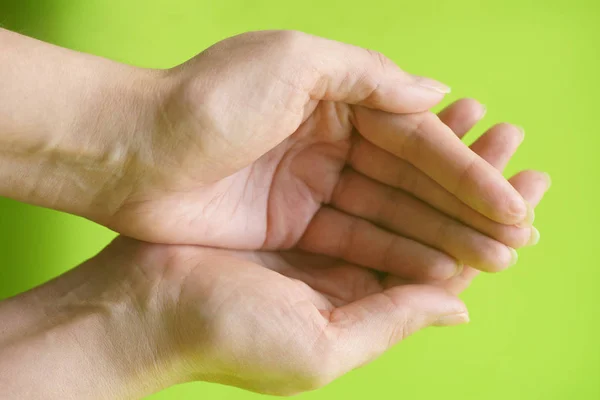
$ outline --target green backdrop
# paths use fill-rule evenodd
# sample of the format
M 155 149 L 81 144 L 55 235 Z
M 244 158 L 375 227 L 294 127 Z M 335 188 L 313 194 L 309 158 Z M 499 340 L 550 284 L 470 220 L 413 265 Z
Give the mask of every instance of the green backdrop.
M 412 337 L 369 366 L 353 372 L 322 390 L 302 395 L 301 399 L 502 399 L 600 399 L 600 306 L 598 246 L 600 162 L 598 152 L 600 137 L 597 126 L 600 85 L 600 3 L 596 0 L 547 1 L 423 0 L 356 1 L 312 0 L 223 0 L 216 2 L 185 0 L 0 0 L 0 23 L 12 29 L 60 45 L 142 66 L 167 67 L 180 63 L 220 39 L 243 31 L 278 28 L 295 29 L 380 50 L 411 72 L 436 77 L 455 89 L 445 103 L 466 95 L 480 99 L 489 109 L 479 133 L 493 122 L 510 121 L 525 127 L 526 141 L 509 169 L 510 174 L 526 166 L 546 170 L 553 176 L 553 187 L 538 210 L 536 224 L 542 233 L 539 247 L 520 251 L 519 265 L 501 274 L 481 276 L 463 296 L 471 310 L 471 324 L 456 328 L 427 330 Z M 99 251 L 115 234 L 82 219 L 0 199 L 0 298 L 10 296 L 49 279 Z M 261 396 L 226 387 L 199 383 L 176 387 L 150 398 L 155 399 L 257 399 Z

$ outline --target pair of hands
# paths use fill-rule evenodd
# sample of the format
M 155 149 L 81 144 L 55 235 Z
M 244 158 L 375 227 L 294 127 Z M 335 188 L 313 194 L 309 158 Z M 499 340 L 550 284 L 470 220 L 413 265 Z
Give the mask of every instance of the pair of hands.
M 116 396 L 138 396 L 178 382 L 201 379 L 273 394 L 291 394 L 321 386 L 336 377 L 371 360 L 409 334 L 430 325 L 448 326 L 469 321 L 466 308 L 456 295 L 466 288 L 478 271 L 500 271 L 517 261 L 514 249 L 537 242 L 540 234 L 531 226 L 533 211 L 549 184 L 546 174 L 525 170 L 507 181 L 500 174 L 523 138 L 521 131 L 508 123 L 494 126 L 468 149 L 459 139 L 484 115 L 484 108 L 474 100 L 459 100 L 436 116 L 426 110 L 441 101 L 447 88 L 437 82 L 408 75 L 378 53 L 293 32 L 261 32 L 242 35 L 217 44 L 182 66 L 166 71 L 141 70 L 110 64 L 108 96 L 92 101 L 71 124 L 79 136 L 44 146 L 45 158 L 37 160 L 55 177 L 68 168 L 70 181 L 62 183 L 50 202 L 42 195 L 32 202 L 83 215 L 131 237 L 158 245 L 121 237 L 91 261 L 38 290 L 37 298 L 57 296 L 64 300 L 58 313 L 72 321 L 103 315 L 102 329 L 111 332 L 99 353 Z M 136 357 L 122 357 L 134 342 Z M 95 336 L 86 329 L 75 334 L 88 339 Z M 99 60 L 86 58 L 84 65 L 96 65 Z M 21 156 L 28 147 L 23 145 L 13 152 Z M 76 202 L 79 192 L 86 201 Z

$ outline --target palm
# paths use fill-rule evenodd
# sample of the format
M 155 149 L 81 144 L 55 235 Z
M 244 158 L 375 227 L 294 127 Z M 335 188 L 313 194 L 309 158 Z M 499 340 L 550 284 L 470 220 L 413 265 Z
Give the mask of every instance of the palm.
M 296 253 L 248 253 L 188 247 L 181 256 L 186 260 L 183 279 L 178 302 L 176 319 L 184 324 L 173 331 L 182 333 L 178 341 L 190 357 L 187 364 L 196 375 L 208 363 L 221 373 L 212 373 L 202 379 L 272 394 L 288 394 L 321 386 L 352 367 L 366 361 L 361 337 L 354 332 L 352 309 L 343 308 L 368 297 L 375 304 L 388 303 L 390 299 L 382 295 L 384 289 L 376 275 L 365 269 L 331 259 Z M 432 301 L 440 299 L 448 300 L 448 296 L 433 292 L 424 286 L 413 286 L 412 296 L 421 296 Z M 365 312 L 380 313 L 379 309 L 361 309 L 361 319 L 369 319 Z M 365 356 L 371 359 L 385 349 L 378 349 Z M 341 349 L 352 344 L 353 351 L 337 354 Z
M 454 319 L 439 321 L 435 315 L 452 315 L 463 306 L 453 295 L 460 294 L 470 283 L 479 271 L 467 267 L 458 275 L 448 280 L 417 279 L 401 274 L 382 274 L 339 259 L 303 252 L 247 252 L 187 246 L 170 248 L 167 258 L 151 254 L 150 264 L 162 259 L 168 260 L 170 268 L 160 276 L 160 281 L 177 283 L 168 292 L 178 294 L 174 310 L 167 310 L 168 319 L 184 325 L 173 329 L 179 336 L 176 341 L 188 357 L 185 373 L 197 379 L 212 381 L 270 394 L 291 394 L 320 387 L 351 369 L 369 362 L 405 336 L 431 324 L 452 324 L 460 321 Z M 548 185 L 536 173 L 518 174 L 511 182 L 534 207 L 541 199 Z M 511 153 L 505 149 L 493 162 L 498 164 Z M 289 165 L 303 160 L 299 155 Z M 207 363 L 218 370 L 206 370 Z M 283 151 L 281 161 L 290 153 Z M 337 149 L 332 145 L 322 145 L 326 148 Z M 306 182 L 295 176 L 298 182 Z
M 531 229 L 497 224 L 467 206 L 411 164 L 372 144 L 355 132 L 350 116 L 350 106 L 331 102 L 314 102 L 308 106 L 306 116 L 298 128 L 282 125 L 277 128 L 295 132 L 250 165 L 210 185 L 197 185 L 191 177 L 177 178 L 177 190 L 166 190 L 152 195 L 148 201 L 133 204 L 123 209 L 119 219 L 126 229 L 116 229 L 137 237 L 138 232 L 149 232 L 142 239 L 160 242 L 202 244 L 215 247 L 254 250 L 296 249 L 343 259 L 351 263 L 421 279 L 425 277 L 443 279 L 456 274 L 458 260 L 482 270 L 497 271 L 510 265 L 512 254 L 505 245 L 516 248 L 528 243 Z M 493 164 L 503 168 L 518 144 L 520 134 L 507 124 L 494 127 L 473 145 Z M 440 115 L 441 120 L 461 136 L 479 119 L 479 104 L 465 100 L 455 103 Z M 354 117 L 374 123 L 381 115 L 365 115 L 365 111 L 354 110 Z M 141 227 L 132 226 L 128 221 L 141 221 L 152 225 Z M 526 179 L 541 180 L 539 174 Z
M 188 238 L 193 238 L 194 243 L 240 249 L 291 249 L 302 236 L 314 215 L 330 195 L 338 181 L 350 147 L 351 126 L 339 126 L 338 114 L 327 112 L 332 103 L 321 103 L 295 133 L 249 166 L 213 184 L 192 190 L 165 193 L 126 209 L 135 214 L 151 214 L 153 223 L 160 227 L 160 237 L 173 242 L 189 242 Z M 126 220 L 134 220 L 128 216 Z
M 203 194 L 208 197 L 208 203 L 216 206 L 207 215 L 219 215 L 217 220 L 197 219 L 197 225 L 190 228 L 201 230 L 200 235 L 209 237 L 208 242 L 218 244 L 222 247 L 249 249 L 290 249 L 296 245 L 323 204 L 327 204 L 338 182 L 350 150 L 351 126 L 339 126 L 337 112 L 328 112 L 331 104 L 321 103 L 299 129 L 287 139 L 247 168 L 229 177 L 227 196 L 221 201 L 215 201 L 221 194 L 222 182 L 208 188 Z

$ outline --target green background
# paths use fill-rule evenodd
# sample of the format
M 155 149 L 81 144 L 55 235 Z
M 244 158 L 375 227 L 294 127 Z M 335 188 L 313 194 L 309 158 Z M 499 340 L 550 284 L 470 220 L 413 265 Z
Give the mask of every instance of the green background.
M 382 51 L 408 71 L 437 78 L 455 89 L 445 102 L 469 95 L 483 101 L 489 111 L 477 134 L 493 123 L 506 120 L 526 127 L 526 139 L 508 172 L 528 167 L 549 171 L 554 183 L 537 212 L 536 225 L 542 233 L 539 247 L 521 250 L 519 265 L 501 274 L 481 276 L 463 296 L 471 310 L 471 325 L 448 329 L 431 329 L 413 336 L 371 365 L 353 372 L 321 390 L 303 395 L 301 399 L 565 399 L 600 399 L 600 290 L 599 234 L 600 133 L 597 128 L 600 82 L 600 3 L 596 1 L 511 1 L 455 0 L 355 1 L 313 0 L 297 1 L 99 0 L 0 0 L 0 23 L 9 28 L 60 45 L 141 66 L 168 67 L 184 61 L 218 40 L 249 30 L 281 28 L 301 30 Z M 45 281 L 98 252 L 114 234 L 85 220 L 0 199 L 0 298 L 10 296 Z M 262 397 L 236 389 L 200 383 L 174 387 L 151 399 L 255 399 Z

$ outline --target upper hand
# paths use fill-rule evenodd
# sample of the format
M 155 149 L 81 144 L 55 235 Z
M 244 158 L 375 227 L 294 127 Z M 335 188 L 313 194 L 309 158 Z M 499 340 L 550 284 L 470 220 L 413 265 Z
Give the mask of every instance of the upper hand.
M 341 258 L 354 263 L 396 272 L 399 267 L 435 277 L 451 277 L 464 262 L 482 270 L 497 271 L 514 263 L 514 249 L 529 243 L 532 232 L 531 226 L 517 227 L 500 224 L 469 207 L 489 208 L 496 218 L 509 200 L 523 201 L 499 172 L 463 144 L 458 137 L 468 131 L 483 114 L 483 107 L 474 101 L 462 101 L 444 111 L 439 118 L 430 113 L 392 114 L 367 107 L 377 107 L 392 111 L 419 111 L 439 101 L 443 93 L 430 89 L 432 82 L 412 77 L 373 52 L 307 36 L 264 32 L 243 35 L 221 43 L 166 75 L 171 89 L 164 105 L 161 136 L 152 150 L 154 163 L 143 168 L 129 196 L 106 223 L 115 230 L 140 239 L 162 243 L 195 244 L 242 249 L 304 249 Z M 509 143 L 501 157 L 506 163 L 522 138 L 518 129 L 505 124 L 492 129 L 485 141 Z M 307 79 L 315 73 L 313 63 L 324 58 L 331 64 L 323 64 L 321 87 L 300 89 L 285 80 Z M 291 38 L 306 42 L 307 49 L 283 48 L 281 41 Z M 294 64 L 287 62 L 297 51 L 306 57 Z M 336 81 L 344 64 L 357 67 L 343 72 L 344 81 Z M 338 58 L 358 60 L 339 64 Z M 331 59 L 334 50 L 345 56 Z
M 531 210 L 501 174 L 461 142 L 448 126 L 426 110 L 442 99 L 445 90 L 440 83 L 406 74 L 385 57 L 374 52 L 294 32 L 259 32 L 241 35 L 219 43 L 183 65 L 165 73 L 160 79 L 163 90 L 157 131 L 149 138 L 141 138 L 137 157 L 122 181 L 128 194 L 104 223 L 119 232 L 144 240 L 166 243 L 189 243 L 241 249 L 286 249 L 301 246 L 337 257 L 350 248 L 364 248 L 367 241 L 378 241 L 372 251 L 381 255 L 386 248 L 394 248 L 386 262 L 392 267 L 405 261 L 416 268 L 435 259 L 446 265 L 467 262 L 480 269 L 497 270 L 509 265 L 514 254 L 505 246 L 498 246 L 494 238 L 514 248 L 527 243 L 531 229 L 502 228 L 494 220 L 511 224 L 522 221 Z M 461 250 L 452 241 L 453 234 L 437 236 L 437 225 L 447 226 L 461 238 L 476 236 Z M 472 126 L 482 110 L 478 104 L 467 104 L 461 112 Z M 391 211 L 398 217 L 387 227 L 393 235 L 377 228 Z M 373 266 L 382 260 L 355 259 L 350 255 L 347 260 Z M 482 256 L 472 247 L 481 245 L 492 249 Z M 446 119 L 459 120 L 452 109 L 446 113 Z M 424 201 L 416 203 L 403 193 L 409 193 Z M 359 235 L 346 235 L 348 229 L 360 231 Z M 352 244 L 342 243 L 342 238 L 353 239 Z M 449 223 L 451 217 L 463 223 Z

